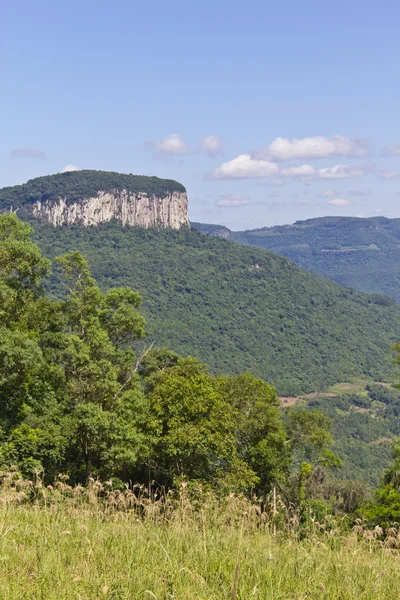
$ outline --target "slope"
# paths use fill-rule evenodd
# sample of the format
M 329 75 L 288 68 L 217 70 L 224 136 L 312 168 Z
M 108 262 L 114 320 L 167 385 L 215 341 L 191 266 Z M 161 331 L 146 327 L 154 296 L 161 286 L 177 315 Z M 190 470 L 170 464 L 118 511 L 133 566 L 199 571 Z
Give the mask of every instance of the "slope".
M 216 372 L 231 373 L 248 370 L 276 385 L 281 393 L 287 395 L 324 388 L 329 384 L 356 376 L 378 379 L 389 377 L 391 344 L 400 338 L 400 309 L 382 296 L 369 296 L 339 286 L 332 282 L 301 269 L 283 257 L 264 250 L 237 245 L 221 239 L 209 237 L 192 230 L 162 231 L 124 227 L 113 222 L 95 227 L 63 227 L 37 226 L 36 239 L 47 255 L 51 257 L 75 249 L 81 250 L 90 261 L 94 275 L 103 288 L 126 285 L 138 290 L 143 296 L 143 311 L 147 319 L 151 339 L 176 351 L 197 356 Z M 53 279 L 53 291 L 57 293 L 57 280 Z
M 389 294 L 400 303 L 400 219 L 390 219 L 383 217 L 362 218 L 350 217 L 325 217 L 296 222 L 292 225 L 278 226 L 239 232 L 232 232 L 223 226 L 192 223 L 193 227 L 209 235 L 222 237 L 238 243 L 265 248 L 283 255 L 302 267 L 325 276 L 342 285 L 348 286 L 362 291 Z

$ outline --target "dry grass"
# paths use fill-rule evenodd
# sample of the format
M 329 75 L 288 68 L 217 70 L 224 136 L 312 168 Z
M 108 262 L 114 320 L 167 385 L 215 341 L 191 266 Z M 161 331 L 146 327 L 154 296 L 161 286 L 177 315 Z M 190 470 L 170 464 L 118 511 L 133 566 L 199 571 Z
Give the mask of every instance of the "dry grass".
M 381 530 L 368 531 L 359 523 L 347 533 L 339 533 L 339 524 L 329 519 L 322 524 L 313 523 L 307 536 L 302 540 L 296 518 L 278 501 L 280 511 L 277 535 L 273 535 L 272 513 L 269 501 L 263 504 L 232 496 L 220 501 L 210 499 L 190 500 L 184 490 L 179 497 L 168 496 L 149 499 L 140 489 L 117 492 L 110 489 L 110 485 L 95 483 L 87 490 L 70 487 L 62 480 L 52 489 L 45 488 L 39 483 L 18 481 L 15 477 L 4 480 L 0 495 L 0 598 L 6 600 L 28 598 L 45 600 L 82 599 L 129 600 L 133 599 L 180 600 L 282 600 L 362 600 L 398 599 L 400 586 L 400 539 L 395 529 L 386 532 L 386 538 Z

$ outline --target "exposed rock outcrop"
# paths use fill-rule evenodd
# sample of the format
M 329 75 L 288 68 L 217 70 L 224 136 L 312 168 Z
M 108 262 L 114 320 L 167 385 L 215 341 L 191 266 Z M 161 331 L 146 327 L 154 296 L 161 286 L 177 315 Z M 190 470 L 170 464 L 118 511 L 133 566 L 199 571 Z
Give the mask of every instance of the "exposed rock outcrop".
M 32 211 L 35 216 L 48 221 L 54 226 L 66 225 L 80 223 L 86 226 L 94 225 L 114 219 L 121 221 L 123 225 L 134 225 L 148 228 L 155 227 L 159 228 L 170 227 L 176 229 L 189 225 L 188 212 L 188 202 L 186 192 L 172 192 L 163 197 L 159 197 L 145 193 L 134 193 L 123 189 L 111 191 L 98 191 L 96 196 L 70 202 L 61 197 L 57 200 L 37 201 L 32 205 Z

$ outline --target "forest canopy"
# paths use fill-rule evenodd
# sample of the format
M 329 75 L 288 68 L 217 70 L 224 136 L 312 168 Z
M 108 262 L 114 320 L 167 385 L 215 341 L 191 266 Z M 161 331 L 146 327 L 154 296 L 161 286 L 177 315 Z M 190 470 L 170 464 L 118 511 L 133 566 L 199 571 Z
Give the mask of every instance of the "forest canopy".
M 96 196 L 99 191 L 117 191 L 126 190 L 133 193 L 144 193 L 157 196 L 162 198 L 174 192 L 186 193 L 183 185 L 175 181 L 151 176 L 136 175 L 92 170 L 73 171 L 35 178 L 24 184 L 0 189 L 0 211 L 20 208 L 38 202 L 56 201 L 63 197 L 67 204 L 87 198 Z

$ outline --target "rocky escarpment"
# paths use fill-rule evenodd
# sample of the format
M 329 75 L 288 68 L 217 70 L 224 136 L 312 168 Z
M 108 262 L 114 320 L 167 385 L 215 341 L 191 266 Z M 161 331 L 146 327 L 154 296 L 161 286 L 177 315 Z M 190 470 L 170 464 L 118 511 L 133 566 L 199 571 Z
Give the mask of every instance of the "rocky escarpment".
M 75 172 L 68 172 L 34 179 L 22 185 L 0 189 L 0 212 L 12 211 L 18 210 L 20 215 L 47 221 L 54 226 L 81 224 L 85 226 L 95 225 L 115 219 L 123 224 L 151 228 L 162 228 L 169 227 L 175 229 L 189 225 L 186 188 L 176 181 L 151 177 L 100 171 L 83 170 Z
M 176 229 L 189 225 L 187 195 L 183 192 L 173 192 L 162 198 L 145 193 L 133 193 L 124 189 L 111 191 L 98 191 L 96 196 L 68 203 L 65 198 L 61 198 L 57 201 L 37 201 L 31 206 L 34 216 L 48 221 L 54 226 L 67 225 L 80 223 L 86 226 L 94 225 L 114 219 L 121 221 L 123 225 L 141 226 L 146 228 L 157 227 L 170 227 Z

